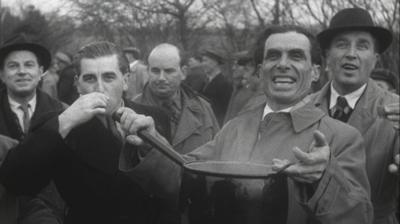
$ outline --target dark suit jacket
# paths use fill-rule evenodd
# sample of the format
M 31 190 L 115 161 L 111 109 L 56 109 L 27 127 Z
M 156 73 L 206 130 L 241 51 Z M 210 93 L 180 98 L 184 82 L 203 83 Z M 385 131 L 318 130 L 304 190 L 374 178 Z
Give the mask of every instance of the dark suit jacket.
M 58 125 L 57 112 L 47 122 L 28 136 L 23 143 L 10 151 L 0 170 L 0 180 L 8 189 L 12 190 L 17 194 L 23 194 L 34 195 L 46 184 L 53 179 L 62 196 L 70 208 L 66 218 L 65 223 L 154 223 L 157 216 L 157 199 L 152 197 L 151 193 L 142 188 L 117 169 L 122 145 L 109 129 L 106 129 L 98 119 L 94 118 L 71 131 L 64 141 L 58 133 Z M 169 136 L 166 130 L 170 130 L 168 117 L 157 109 L 132 103 L 126 102 L 125 106 L 133 108 L 137 113 L 147 114 L 154 118 L 160 133 Z M 137 153 L 138 148 L 127 144 L 123 147 L 129 147 L 129 152 Z
M 19 205 L 18 208 L 18 219 L 20 224 L 35 223 L 39 222 L 45 224 L 52 224 L 61 223 L 64 215 L 65 204 L 60 197 L 53 183 L 44 188 L 42 192 L 33 198 L 29 197 L 19 197 L 18 200 Z M 0 134 L 10 137 L 19 141 L 23 140 L 25 136 L 21 128 L 16 115 L 10 108 L 6 90 L 5 88 L 0 91 Z M 37 93 L 37 104 L 31 119 L 29 132 L 31 132 L 33 128 L 44 121 L 43 118 L 47 116 L 50 113 L 61 110 L 63 106 L 61 102 L 38 90 Z
M 16 139 L 20 141 L 24 138 L 24 134 L 19 124 L 17 116 L 12 111 L 10 107 L 7 95 L 6 89 L 2 89 L 0 92 L 0 134 Z M 32 128 L 43 122 L 45 117 L 54 112 L 59 111 L 63 109 L 63 104 L 59 101 L 51 97 L 47 94 L 39 90 L 37 92 L 37 102 L 35 110 L 30 122 L 30 131 L 32 131 Z
M 209 84 L 207 84 L 201 93 L 207 98 L 209 99 L 215 115 L 219 123 L 220 127 L 222 127 L 224 119 L 233 89 L 232 85 L 229 82 L 221 73 L 215 77 Z

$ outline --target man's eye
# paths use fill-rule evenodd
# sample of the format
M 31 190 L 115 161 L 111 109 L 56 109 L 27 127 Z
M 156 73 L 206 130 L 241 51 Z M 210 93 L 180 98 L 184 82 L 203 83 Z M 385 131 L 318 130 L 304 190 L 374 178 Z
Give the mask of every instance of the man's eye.
M 7 63 L 7 68 L 12 69 L 14 69 L 18 67 L 19 66 L 15 63 L 9 63 L 8 65 Z
M 156 68 L 151 68 L 151 70 L 150 71 L 154 74 L 159 74 L 160 73 L 160 69 Z
M 347 48 L 348 44 L 347 42 L 343 41 L 339 41 L 335 43 L 335 47 L 342 49 Z
M 171 74 L 175 72 L 177 70 L 173 69 L 165 69 L 165 73 L 167 74 Z
M 290 54 L 290 57 L 295 60 L 301 60 L 305 58 L 304 54 L 300 52 L 294 52 Z
M 115 80 L 116 76 L 114 73 L 107 73 L 103 75 L 104 80 L 107 81 L 111 81 Z
M 84 75 L 82 78 L 83 81 L 86 82 L 95 82 L 96 81 L 96 77 L 93 75 Z
M 357 44 L 357 49 L 364 50 L 368 50 L 369 49 L 369 45 L 366 43 L 361 43 Z
M 265 56 L 265 60 L 275 60 L 279 59 L 281 54 L 277 52 L 270 52 Z

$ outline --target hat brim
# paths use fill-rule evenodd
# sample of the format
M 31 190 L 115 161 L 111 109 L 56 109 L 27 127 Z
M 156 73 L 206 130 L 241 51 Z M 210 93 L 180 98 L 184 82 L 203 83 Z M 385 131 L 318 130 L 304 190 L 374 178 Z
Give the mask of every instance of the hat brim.
M 375 27 L 369 26 L 371 27 L 363 26 L 354 26 L 350 27 L 345 27 L 333 28 L 325 30 L 321 32 L 317 35 L 317 39 L 322 49 L 324 50 L 328 49 L 333 38 L 339 33 L 345 32 L 348 31 L 365 31 L 371 33 L 378 43 L 379 48 L 377 49 L 378 53 L 382 53 L 389 47 L 391 43 L 393 38 L 391 32 L 388 30 L 384 28 L 379 27 Z
M 12 44 L 5 46 L 0 49 L 0 63 L 3 67 L 5 58 L 12 52 L 15 51 L 23 50 L 30 51 L 34 53 L 38 59 L 41 66 L 43 66 L 43 72 L 45 72 L 49 67 L 51 63 L 51 55 L 49 51 L 45 48 L 40 45 L 32 43 L 15 43 L 17 44 Z

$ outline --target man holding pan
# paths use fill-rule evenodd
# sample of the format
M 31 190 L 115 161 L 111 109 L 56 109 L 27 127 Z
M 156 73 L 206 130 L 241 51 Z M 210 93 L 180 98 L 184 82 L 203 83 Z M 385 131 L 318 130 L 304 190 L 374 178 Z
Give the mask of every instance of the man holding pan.
M 355 129 L 343 123 L 334 120 L 321 110 L 315 107 L 307 96 L 312 81 L 316 73 L 313 63 L 319 55 L 315 39 L 309 32 L 298 26 L 274 26 L 266 29 L 257 41 L 255 57 L 264 86 L 266 101 L 258 105 L 254 105 L 252 109 L 228 122 L 217 135 L 214 140 L 188 154 L 188 158 L 198 160 L 209 160 L 238 161 L 271 165 L 273 170 L 279 171 L 289 163 L 294 163 L 283 172 L 287 177 L 282 183 L 281 190 L 287 188 L 287 199 L 281 208 L 288 212 L 282 216 L 272 214 L 271 223 L 371 223 L 373 214 L 369 194 L 370 189 L 365 168 L 365 154 L 363 140 L 359 132 Z M 137 117 L 131 133 L 143 128 L 155 135 L 157 134 L 150 118 Z M 261 200 L 257 195 L 262 195 L 263 187 L 263 180 L 255 180 L 244 194 L 254 196 L 254 201 Z M 141 144 L 142 140 L 136 137 L 132 143 Z M 271 195 L 283 193 L 278 190 Z
M 81 96 L 69 107 L 64 111 L 58 111 L 48 114 L 49 119 L 40 123 L 27 137 L 24 141 L 10 150 L 0 169 L 0 182 L 10 191 L 18 195 L 35 195 L 51 180 L 53 180 L 70 209 L 65 220 L 65 224 L 94 223 L 167 223 L 162 220 L 158 220 L 158 208 L 162 199 L 152 194 L 151 189 L 145 189 L 119 171 L 119 159 L 123 148 L 129 153 L 130 163 L 138 166 L 146 152 L 146 147 L 139 147 L 129 144 L 126 139 L 133 122 L 138 116 L 135 112 L 152 116 L 157 124 L 157 130 L 168 139 L 170 127 L 168 117 L 158 109 L 122 100 L 123 91 L 127 89 L 126 76 L 129 66 L 121 50 L 111 43 L 107 42 L 96 42 L 83 47 L 76 56 L 74 65 L 78 75 L 74 81 Z M 120 122 L 116 122 L 111 115 L 117 111 L 121 116 Z M 11 144 L 0 144 L 0 147 L 6 147 Z M 0 138 L 1 142 L 7 139 Z

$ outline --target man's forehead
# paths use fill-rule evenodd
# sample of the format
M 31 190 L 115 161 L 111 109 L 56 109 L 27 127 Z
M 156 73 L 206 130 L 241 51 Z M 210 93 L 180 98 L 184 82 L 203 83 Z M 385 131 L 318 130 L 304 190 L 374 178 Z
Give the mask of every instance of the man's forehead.
M 347 31 L 339 33 L 334 36 L 333 41 L 340 39 L 344 39 L 355 38 L 359 39 L 374 40 L 374 38 L 372 34 L 366 31 L 360 31 L 354 30 L 356 31 Z
M 106 56 L 103 56 L 95 58 L 82 58 L 80 62 L 81 72 L 85 72 L 87 70 L 94 70 L 103 71 L 105 70 L 118 72 L 120 70 L 118 62 L 118 58 L 117 55 L 110 55 Z
M 19 50 L 15 51 L 12 51 L 6 56 L 5 61 L 8 60 L 16 58 L 25 57 L 23 58 L 28 58 L 30 60 L 36 60 L 37 62 L 37 58 L 36 54 L 30 51 L 26 50 Z
M 151 53 L 148 59 L 148 62 L 150 66 L 155 66 L 159 65 L 168 66 L 175 66 L 180 64 L 180 58 L 179 53 L 176 49 L 172 48 L 164 48 L 162 49 L 156 50 Z
M 272 48 L 285 49 L 300 49 L 309 50 L 310 48 L 310 42 L 309 40 L 304 34 L 298 33 L 294 31 L 289 31 L 291 32 L 279 33 L 275 33 L 269 36 L 265 42 L 265 50 Z

